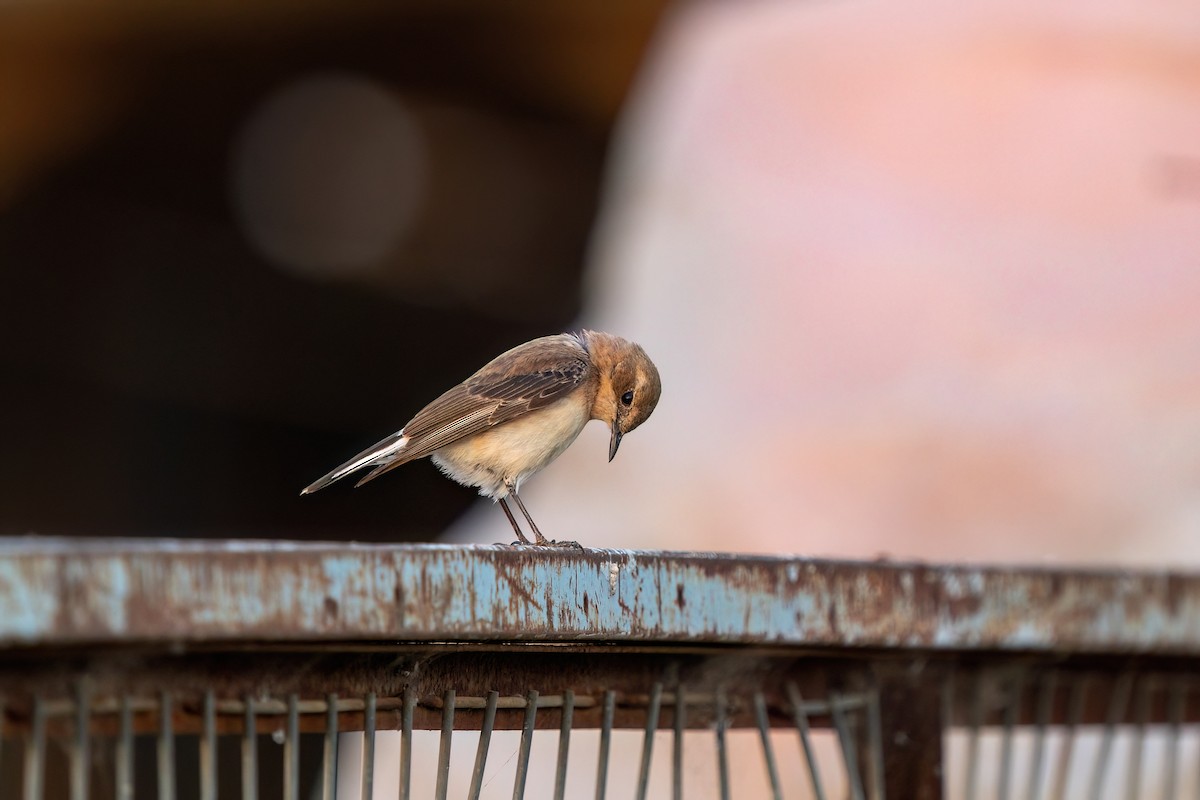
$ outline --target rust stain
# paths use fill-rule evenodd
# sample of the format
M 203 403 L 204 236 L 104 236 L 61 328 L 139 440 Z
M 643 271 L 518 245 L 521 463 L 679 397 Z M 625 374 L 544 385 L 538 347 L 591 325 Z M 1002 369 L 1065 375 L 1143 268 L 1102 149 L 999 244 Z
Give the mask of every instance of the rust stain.
M 0 647 L 122 641 L 221 641 L 546 640 L 626 641 L 648 637 L 664 643 L 746 643 L 832 646 L 1188 654 L 1200 653 L 1200 576 L 1186 573 L 1029 569 L 602 550 L 545 552 L 513 547 L 389 546 L 263 542 L 88 541 L 28 538 L 0 540 Z

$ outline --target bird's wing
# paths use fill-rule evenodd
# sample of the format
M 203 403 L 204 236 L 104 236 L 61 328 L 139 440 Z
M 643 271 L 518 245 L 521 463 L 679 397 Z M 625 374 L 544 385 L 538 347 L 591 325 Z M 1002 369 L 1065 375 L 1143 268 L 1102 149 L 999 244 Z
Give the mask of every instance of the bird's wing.
M 374 460 L 375 469 L 359 481 L 360 485 L 402 464 L 426 456 L 447 445 L 551 404 L 590 379 L 592 370 L 587 352 L 574 336 L 566 334 L 536 339 L 498 356 L 465 381 L 446 392 L 419 412 L 401 431 L 407 441 L 403 449 Z M 388 440 L 384 440 L 378 447 L 385 451 Z

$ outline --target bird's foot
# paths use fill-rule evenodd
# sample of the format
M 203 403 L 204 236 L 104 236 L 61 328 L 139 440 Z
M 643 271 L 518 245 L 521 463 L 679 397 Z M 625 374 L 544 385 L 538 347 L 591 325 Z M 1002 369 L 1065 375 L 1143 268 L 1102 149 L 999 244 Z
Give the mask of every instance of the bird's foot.
M 553 548 L 568 549 L 583 550 L 582 545 L 575 541 L 564 540 L 564 541 L 545 539 L 537 543 L 537 546 Z
M 578 542 L 572 541 L 562 541 L 547 539 L 534 524 L 533 529 L 536 539 L 535 544 L 536 546 L 552 548 L 570 549 L 583 550 L 582 546 Z
M 494 546 L 505 547 L 532 548 L 567 549 L 582 550 L 585 548 L 576 541 L 560 541 L 543 538 L 542 540 L 534 542 L 524 541 L 514 541 L 510 543 L 497 542 Z

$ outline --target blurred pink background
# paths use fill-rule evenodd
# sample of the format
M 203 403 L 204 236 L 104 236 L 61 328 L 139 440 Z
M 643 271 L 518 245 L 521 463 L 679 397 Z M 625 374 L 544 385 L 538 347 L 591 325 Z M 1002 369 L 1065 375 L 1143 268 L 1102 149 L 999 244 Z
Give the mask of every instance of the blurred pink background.
M 522 492 L 544 531 L 595 546 L 730 550 L 866 558 L 1196 565 L 1200 555 L 1200 16 L 1185 3 L 1072 3 L 922 3 L 704 4 L 680 7 L 664 27 L 623 118 L 589 262 L 593 294 L 582 322 L 639 340 L 661 367 L 665 394 L 653 418 L 606 465 L 602 426 L 594 422 L 573 448 Z M 499 511 L 482 507 L 451 536 L 487 542 L 506 535 Z

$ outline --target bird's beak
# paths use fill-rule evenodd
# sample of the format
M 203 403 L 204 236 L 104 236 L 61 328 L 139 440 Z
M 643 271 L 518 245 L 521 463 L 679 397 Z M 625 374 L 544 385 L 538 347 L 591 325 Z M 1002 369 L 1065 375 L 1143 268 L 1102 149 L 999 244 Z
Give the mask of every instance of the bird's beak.
M 623 435 L 619 428 L 618 422 L 615 419 L 612 426 L 612 432 L 609 449 L 609 461 L 612 461 L 616 454 Z

